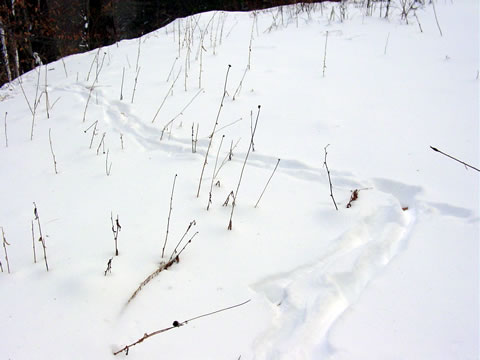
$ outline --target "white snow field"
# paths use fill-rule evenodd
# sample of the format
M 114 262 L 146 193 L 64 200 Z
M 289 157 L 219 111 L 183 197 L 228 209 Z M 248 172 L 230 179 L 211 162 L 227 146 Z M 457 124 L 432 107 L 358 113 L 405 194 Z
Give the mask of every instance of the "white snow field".
M 126 346 L 159 329 L 250 300 L 247 304 L 187 322 L 182 326 L 151 336 L 128 349 L 128 359 L 297 360 L 479 359 L 479 173 L 431 149 L 430 145 L 471 165 L 479 167 L 479 3 L 475 0 L 441 0 L 420 5 L 402 20 L 400 2 L 392 2 L 387 20 L 385 4 L 366 9 L 366 3 L 331 3 L 289 6 L 248 13 L 209 12 L 178 20 L 150 34 L 42 66 L 20 77 L 25 96 L 18 80 L 0 89 L 0 222 L 7 242 L 0 249 L 0 359 L 103 359 L 126 358 Z M 128 300 L 143 280 L 169 260 L 191 221 L 196 220 L 177 250 L 188 244 L 178 261 L 159 273 L 127 304 Z M 231 232 L 228 228 L 233 199 L 222 206 L 232 190 L 236 195 Z M 110 216 L 119 221 L 117 257 Z M 259 204 L 254 207 L 276 165 L 281 160 Z M 39 221 L 47 253 L 47 273 L 38 226 Z M 326 145 L 327 163 L 338 212 L 332 200 L 325 156 Z M 198 198 L 197 191 L 206 153 L 208 157 Z M 32 222 L 34 229 L 36 264 L 33 257 Z M 253 149 L 249 150 L 257 114 Z M 355 189 L 359 197 L 347 205 Z M 192 124 L 198 142 L 192 145 Z M 105 272 L 112 257 L 111 272 Z

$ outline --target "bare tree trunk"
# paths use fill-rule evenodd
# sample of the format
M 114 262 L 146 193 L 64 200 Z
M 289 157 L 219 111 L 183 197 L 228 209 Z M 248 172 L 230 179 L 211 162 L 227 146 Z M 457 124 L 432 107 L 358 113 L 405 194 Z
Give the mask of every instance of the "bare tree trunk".
M 2 46 L 2 53 L 6 70 L 8 81 L 11 82 L 12 78 L 10 69 L 9 64 L 9 60 L 4 30 L 2 21 L 0 19 L 0 39 Z

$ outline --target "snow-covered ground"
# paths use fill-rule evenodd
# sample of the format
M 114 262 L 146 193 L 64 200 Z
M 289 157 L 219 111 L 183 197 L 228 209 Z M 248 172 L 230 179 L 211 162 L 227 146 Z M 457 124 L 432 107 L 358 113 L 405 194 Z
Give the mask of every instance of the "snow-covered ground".
M 420 7 L 401 20 L 399 3 L 392 4 L 389 19 L 381 18 L 386 6 L 377 4 L 369 16 L 363 3 L 300 5 L 247 13 L 209 12 L 176 21 L 138 40 L 126 41 L 37 68 L 22 77 L 23 94 L 18 80 L 1 89 L 0 224 L 4 230 L 11 274 L 1 248 L 0 299 L 0 359 L 114 359 L 114 353 L 155 330 L 249 300 L 246 304 L 150 337 L 127 351 L 131 359 L 387 359 L 479 359 L 479 173 L 431 150 L 430 145 L 479 167 L 479 6 L 476 0 L 440 1 Z M 195 220 L 179 249 L 198 231 L 174 265 L 159 273 L 127 304 L 141 282 L 168 260 L 191 222 Z M 227 229 L 233 202 L 221 206 L 232 191 L 237 194 L 231 232 Z M 111 216 L 121 224 L 116 257 Z M 254 207 L 278 161 L 282 159 L 259 204 Z M 45 267 L 38 222 L 46 245 L 49 271 Z M 325 158 L 328 166 L 338 211 L 332 201 Z M 249 152 L 251 133 L 258 115 L 253 149 Z M 192 128 L 198 132 L 196 151 L 192 151 Z M 197 191 L 207 151 L 208 155 L 198 198 Z M 347 208 L 352 192 L 358 188 L 358 198 Z M 33 261 L 32 222 L 37 261 Z M 104 274 L 111 258 L 112 271 Z M 58 170 L 55 175 L 52 149 Z

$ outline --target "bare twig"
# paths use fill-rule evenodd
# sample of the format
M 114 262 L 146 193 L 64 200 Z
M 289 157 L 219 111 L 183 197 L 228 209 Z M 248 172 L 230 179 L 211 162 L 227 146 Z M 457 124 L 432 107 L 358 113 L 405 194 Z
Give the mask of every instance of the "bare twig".
M 181 254 L 192 241 L 194 237 L 199 233 L 197 231 L 189 240 L 179 252 L 175 255 L 166 263 L 161 263 L 159 267 L 144 280 L 135 291 L 128 300 L 126 305 L 128 305 L 138 294 L 143 288 L 146 285 L 161 272 L 171 267 L 174 263 L 178 263 L 180 254 Z
M 326 64 L 327 48 L 328 36 L 329 32 L 327 30 L 326 33 L 325 44 L 324 53 L 323 70 L 323 77 L 325 77 L 325 72 L 327 67 Z M 333 12 L 333 8 L 332 6 L 332 10 Z
M 435 4 L 435 0 L 433 0 L 431 1 L 434 12 L 434 14 L 437 26 L 439 30 L 440 35 L 443 37 L 443 34 L 441 29 L 440 26 L 437 15 L 436 10 Z
M 111 273 L 112 267 L 112 262 L 113 258 L 110 258 L 107 263 L 107 267 L 104 273 L 104 276 L 106 276 L 108 272 Z
M 127 345 L 121 349 L 112 354 L 117 355 L 120 353 L 125 352 L 125 355 L 128 355 L 129 349 L 134 346 L 155 335 L 186 325 L 190 322 L 201 318 L 210 316 L 218 313 L 236 308 L 244 305 L 251 301 L 251 299 L 238 304 L 217 310 L 197 316 L 181 322 L 177 321 L 173 322 L 172 326 L 159 330 L 155 331 L 151 333 L 145 333 L 142 338 L 138 339 L 138 340 L 131 344 Z
M 125 67 L 123 67 L 122 76 L 121 86 L 120 101 L 123 100 L 123 89 L 124 79 L 125 71 Z
M 6 240 L 3 227 L 1 227 L 2 233 L 2 239 L 4 250 L 7 267 L 8 273 L 10 273 L 9 259 L 8 258 L 7 250 L 6 246 L 9 245 L 10 245 Z
M 262 197 L 273 176 L 278 166 L 281 159 L 278 159 L 275 167 L 264 188 L 255 206 L 256 209 L 258 205 L 258 204 Z
M 179 117 L 182 115 L 183 115 L 183 113 L 193 102 L 198 95 L 205 91 L 202 89 L 200 89 L 193 97 L 182 109 L 179 113 L 168 122 L 165 124 L 161 132 L 161 136 L 160 140 L 164 139 L 163 138 L 164 133 L 169 126 Z
M 108 148 L 106 155 L 106 160 L 105 165 L 106 175 L 109 176 L 111 172 L 112 163 L 110 161 L 110 165 L 108 162 L 109 154 L 109 150 Z
M 56 159 L 54 152 L 53 147 L 51 136 L 51 128 L 49 128 L 49 138 L 50 148 L 53 160 L 54 166 L 55 174 L 58 174 L 57 168 L 57 164 Z
M 215 132 L 223 105 L 224 100 L 227 93 L 227 90 L 226 90 L 229 72 L 231 67 L 230 63 L 227 69 L 224 86 L 223 93 L 223 94 L 217 115 L 213 129 L 211 134 L 210 139 L 205 156 L 200 177 L 199 182 L 197 193 L 197 198 L 199 197 L 203 176 L 206 164 L 207 164 L 208 156 L 211 146 L 213 139 L 213 135 Z
M 251 137 L 251 139 L 247 153 L 244 161 L 240 175 L 238 184 L 235 193 L 232 204 L 232 208 L 229 222 L 228 226 L 228 230 L 232 230 L 232 222 L 233 214 L 234 212 L 240 186 L 246 164 L 251 150 L 258 122 L 261 106 L 262 105 L 258 105 L 258 110 L 256 119 L 253 131 Z
M 480 172 L 480 169 L 477 168 L 462 161 L 452 156 L 447 154 L 436 148 L 432 146 L 430 146 L 431 149 L 444 155 L 462 164 L 466 167 L 468 167 Z
M 156 112 L 152 120 L 152 123 L 155 123 L 154 122 L 165 102 L 168 96 L 171 92 L 174 86 L 180 75 L 182 69 L 180 69 L 177 75 L 165 96 L 162 102 Z
M 162 251 L 162 259 L 164 256 L 165 249 L 167 242 L 168 238 L 170 221 L 172 209 L 173 198 L 177 174 L 175 174 L 173 183 L 170 201 L 169 212 L 167 222 L 166 234 L 164 243 Z
M 117 256 L 119 255 L 118 246 L 118 236 L 120 229 L 121 231 L 121 226 L 119 223 L 118 213 L 116 219 L 114 223 L 113 217 L 113 213 L 111 211 L 111 225 L 112 223 L 111 229 L 113 234 L 115 245 L 115 256 Z
M 134 101 L 134 98 L 136 90 L 137 82 L 138 78 L 141 68 L 140 66 L 137 71 L 134 83 L 134 86 L 132 96 L 131 103 L 135 102 Z
M 181 238 L 177 245 L 174 249 L 169 259 L 170 262 L 173 259 L 177 252 L 177 248 L 178 248 L 189 231 L 190 231 L 191 227 L 196 225 L 196 221 L 194 219 L 188 226 L 184 234 Z
M 327 149 L 329 145 L 328 143 L 328 145 L 324 147 L 325 154 L 324 161 L 324 165 L 326 169 L 328 177 L 330 189 L 330 195 L 337 211 L 338 211 L 338 208 L 335 200 L 333 194 L 333 188 L 331 180 L 330 173 L 327 163 Z
M 209 198 L 207 208 L 207 212 L 209 209 L 210 205 L 212 202 L 212 193 L 216 170 L 218 161 L 218 157 L 222 146 L 225 135 L 223 135 L 217 152 L 214 168 L 212 176 L 209 194 Z
M 104 140 L 106 135 L 105 131 L 102 136 L 101 140 L 97 148 L 97 152 L 96 150 L 97 155 L 98 155 L 102 144 L 104 144 Z
M 35 202 L 33 202 L 34 208 L 34 216 L 35 216 L 34 220 L 37 220 L 37 222 L 39 233 L 40 236 L 38 241 L 41 242 L 43 250 L 44 256 L 44 260 L 47 272 L 49 271 L 49 268 L 47 258 L 46 249 L 45 240 L 42 233 L 41 228 L 40 219 L 38 214 L 38 210 Z
M 29 101 L 28 100 L 28 99 L 25 93 L 23 86 L 21 82 L 19 82 L 19 84 L 21 88 L 23 94 L 29 108 L 32 115 L 32 117 L 34 113 Z

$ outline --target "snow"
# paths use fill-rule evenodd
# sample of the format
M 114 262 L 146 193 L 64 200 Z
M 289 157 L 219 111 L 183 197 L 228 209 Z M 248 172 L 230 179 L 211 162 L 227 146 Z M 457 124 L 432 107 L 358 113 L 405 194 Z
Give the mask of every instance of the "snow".
M 0 273 L 0 359 L 116 358 L 112 353 L 158 329 L 249 300 L 246 305 L 192 321 L 129 348 L 128 358 L 219 359 L 479 359 L 479 173 L 429 149 L 432 145 L 478 168 L 479 161 L 478 1 L 437 1 L 436 9 L 443 36 L 439 33 L 431 4 L 416 10 L 423 32 L 412 13 L 406 25 L 396 5 L 388 20 L 380 18 L 378 4 L 372 17 L 361 4 L 347 3 L 346 19 L 340 20 L 338 3 L 290 6 L 249 13 L 210 12 L 178 20 L 140 39 L 126 41 L 63 60 L 36 68 L 20 80 L 32 107 L 40 78 L 32 141 L 32 115 L 17 80 L 0 89 L 0 114 L 6 114 L 0 154 L 0 223 L 5 233 L 11 274 L 7 274 L 4 253 L 0 257 L 5 272 Z M 199 231 L 174 265 L 156 275 L 128 305 L 133 291 L 171 255 L 191 221 L 196 220 L 184 242 Z M 227 230 L 232 203 L 222 206 L 229 193 L 236 190 L 259 106 L 261 104 L 257 130 L 236 200 L 232 231 Z M 48 255 L 49 271 L 45 269 L 41 244 L 36 240 L 37 263 L 33 262 L 32 237 L 33 201 L 37 206 Z M 200 175 L 226 82 L 227 91 L 205 169 L 200 195 L 196 197 Z M 226 161 L 215 178 L 210 209 L 206 211 L 217 152 L 219 167 L 236 141 L 232 161 Z M 110 215 L 121 222 L 116 258 Z M 327 161 L 338 211 L 332 202 L 324 159 L 327 144 Z M 258 206 L 254 207 L 279 158 L 279 166 Z M 192 153 L 192 124 L 199 127 L 197 151 Z M 204 30 L 201 88 L 199 95 L 200 41 Z M 45 73 L 48 68 L 49 119 L 45 108 Z M 50 130 L 59 173 L 55 175 L 49 140 Z M 322 77 L 326 32 L 328 36 L 325 76 Z M 357 200 L 345 208 L 354 189 L 360 189 Z M 171 215 L 168 221 L 173 180 L 177 173 Z M 168 225 L 167 253 L 161 258 Z M 112 273 L 103 274 L 111 257 Z M 138 81 L 133 104 L 132 92 L 137 74 Z M 124 70 L 123 101 L 119 97 Z M 95 120 L 97 133 L 90 145 Z M 240 92 L 236 91 L 245 72 Z

